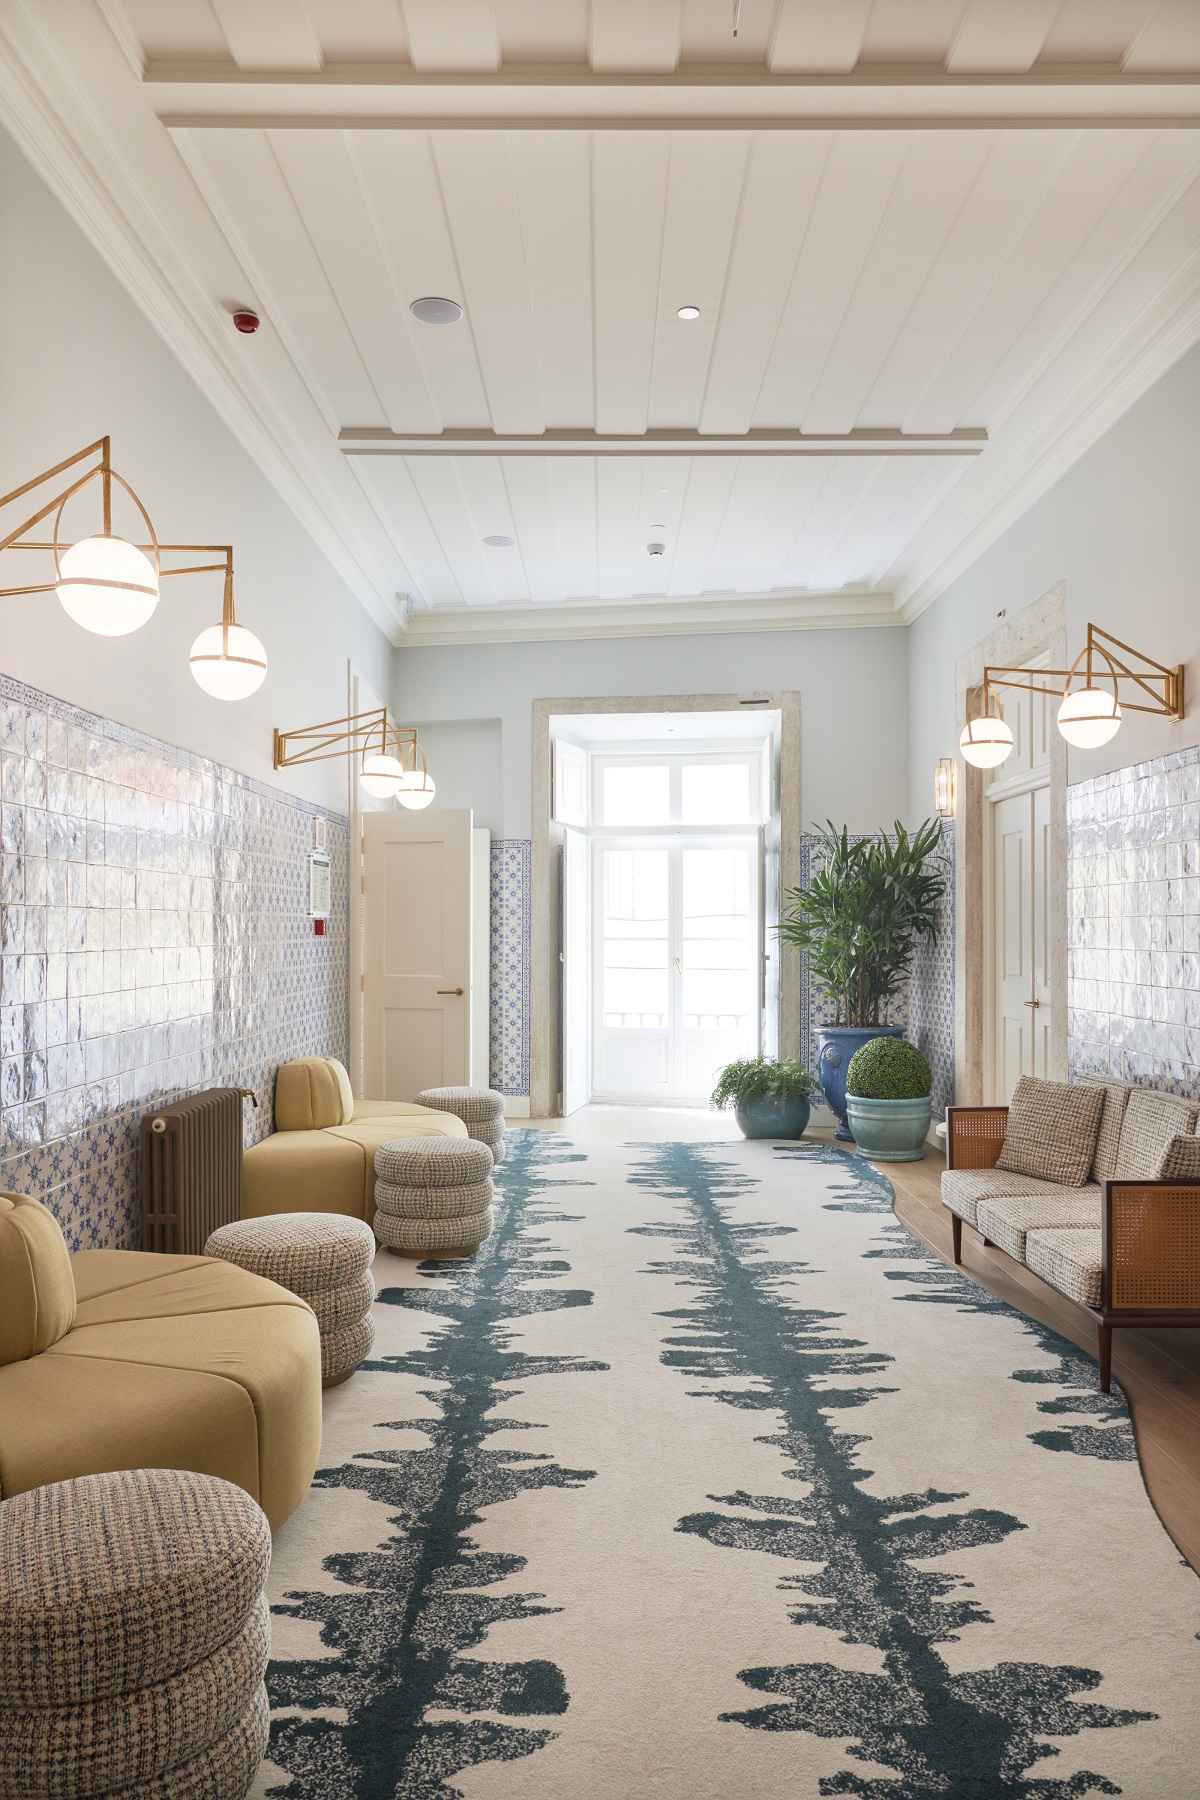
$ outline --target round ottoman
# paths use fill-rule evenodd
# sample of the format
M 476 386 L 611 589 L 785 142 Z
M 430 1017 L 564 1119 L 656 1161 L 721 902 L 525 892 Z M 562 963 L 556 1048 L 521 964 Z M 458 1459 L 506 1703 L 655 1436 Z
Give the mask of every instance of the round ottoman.
M 371 1311 L 375 1297 L 370 1265 L 375 1249 L 375 1235 L 364 1222 L 339 1214 L 299 1213 L 270 1215 L 233 1222 L 212 1232 L 205 1245 L 205 1255 L 228 1261 L 279 1284 L 306 1301 L 316 1314 L 321 1341 L 323 1387 L 335 1386 L 348 1379 L 373 1348 L 375 1332 Z
M 376 1151 L 375 1234 L 395 1254 L 410 1257 L 471 1253 L 490 1235 L 492 1224 L 492 1153 L 487 1144 L 469 1139 L 425 1138 L 396 1139 Z
M 244 1800 L 268 1744 L 268 1707 L 264 1678 L 270 1647 L 269 1613 L 263 1591 L 272 1549 L 269 1528 L 262 1510 L 243 1490 L 223 1480 L 185 1471 L 142 1469 L 87 1476 L 30 1490 L 0 1504 L 0 1796 L 35 1795 L 74 1800 L 133 1794 L 164 1800 Z
M 450 1087 L 429 1088 L 416 1096 L 416 1104 L 452 1114 L 465 1124 L 470 1138 L 488 1145 L 497 1164 L 503 1160 L 505 1132 L 504 1119 L 504 1096 L 493 1090 L 468 1086 Z

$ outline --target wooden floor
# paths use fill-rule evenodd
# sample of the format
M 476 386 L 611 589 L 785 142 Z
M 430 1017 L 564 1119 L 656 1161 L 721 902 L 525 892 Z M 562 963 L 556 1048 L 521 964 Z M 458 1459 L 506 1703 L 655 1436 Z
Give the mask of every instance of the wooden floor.
M 1112 1370 L 1129 1397 L 1145 1481 L 1160 1516 L 1184 1556 L 1200 1573 L 1200 1330 L 1115 1331 Z M 996 1249 L 986 1249 L 970 1227 L 963 1227 L 964 1272 L 1010 1304 L 1095 1354 L 1095 1326 L 1090 1316 Z M 739 1137 L 732 1116 L 695 1109 L 588 1106 L 568 1118 L 528 1121 L 538 1128 L 565 1131 L 580 1139 L 663 1141 Z M 923 1162 L 888 1165 L 886 1171 L 896 1192 L 895 1211 L 907 1228 L 944 1262 L 952 1262 L 949 1216 L 940 1205 L 939 1183 L 945 1157 L 928 1149 Z M 830 1132 L 810 1131 L 810 1135 L 831 1143 Z

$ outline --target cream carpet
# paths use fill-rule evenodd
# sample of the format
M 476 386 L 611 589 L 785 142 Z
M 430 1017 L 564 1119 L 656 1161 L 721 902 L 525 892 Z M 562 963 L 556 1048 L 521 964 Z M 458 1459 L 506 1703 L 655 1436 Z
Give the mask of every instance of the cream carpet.
M 382 1252 L 375 1263 L 378 1338 L 372 1362 L 327 1398 L 323 1466 L 311 1495 L 275 1542 L 272 1749 L 253 1792 L 316 1800 L 799 1800 L 837 1794 L 880 1800 L 1056 1800 L 1111 1793 L 1137 1800 L 1196 1800 L 1200 1782 L 1200 1585 L 1155 1516 L 1142 1483 L 1124 1399 L 1099 1395 L 1092 1361 L 929 1256 L 894 1219 L 884 1177 L 824 1146 L 747 1143 L 588 1144 L 532 1130 L 514 1132 L 499 1177 L 496 1233 L 470 1262 L 411 1265 Z

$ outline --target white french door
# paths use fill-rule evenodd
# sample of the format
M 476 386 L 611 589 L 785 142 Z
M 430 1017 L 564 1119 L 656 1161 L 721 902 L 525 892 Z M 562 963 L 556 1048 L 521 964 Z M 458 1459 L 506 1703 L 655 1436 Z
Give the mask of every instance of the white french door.
M 593 1098 L 614 1101 L 706 1099 L 723 1064 L 758 1052 L 761 1009 L 760 834 L 603 836 L 593 844 L 592 960 Z

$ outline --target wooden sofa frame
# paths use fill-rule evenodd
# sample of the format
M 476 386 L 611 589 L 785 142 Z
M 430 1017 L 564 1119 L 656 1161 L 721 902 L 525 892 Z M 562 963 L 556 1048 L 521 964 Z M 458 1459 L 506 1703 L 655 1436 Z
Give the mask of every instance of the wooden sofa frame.
M 1112 1338 L 1114 1328 L 1200 1327 L 1200 1182 L 1185 1180 L 1123 1180 L 1106 1180 L 1102 1185 L 1102 1294 L 1100 1308 L 1082 1308 L 1096 1321 L 1101 1390 L 1110 1391 Z M 956 1170 L 994 1168 L 1002 1148 L 1008 1113 L 1007 1106 L 950 1107 L 947 1112 L 947 1167 Z M 962 1264 L 962 1219 L 951 1212 L 954 1263 Z

